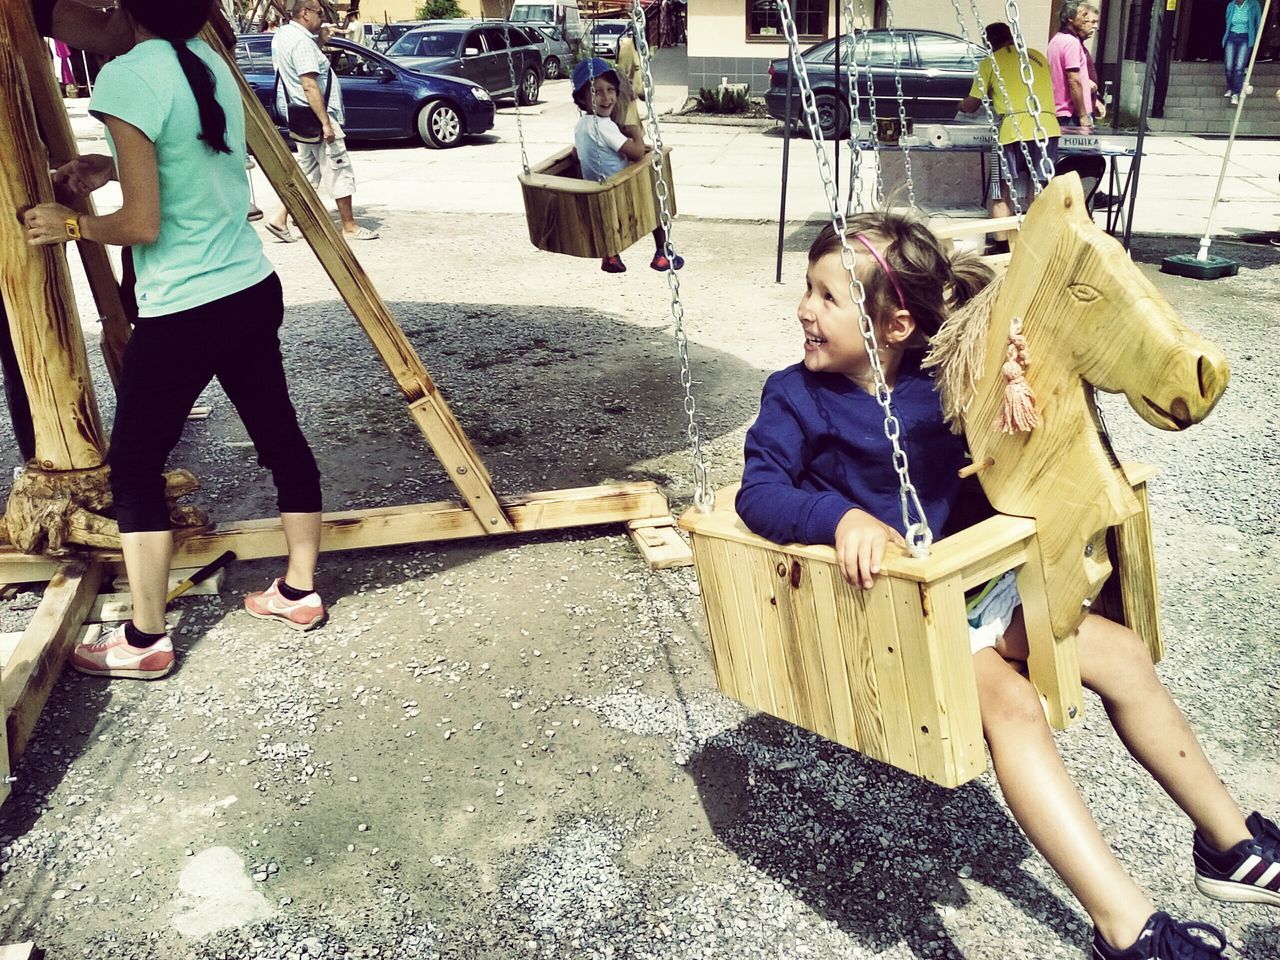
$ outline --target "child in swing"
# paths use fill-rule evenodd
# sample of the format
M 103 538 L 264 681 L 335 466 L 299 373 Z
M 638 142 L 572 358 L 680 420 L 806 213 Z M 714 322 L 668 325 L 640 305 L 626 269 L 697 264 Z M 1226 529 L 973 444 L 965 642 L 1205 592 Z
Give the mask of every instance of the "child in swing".
M 828 225 L 809 250 L 806 288 L 797 311 L 804 339 L 803 360 L 768 377 L 758 418 L 746 437 L 743 481 L 735 507 L 748 528 L 772 541 L 834 545 L 841 573 L 855 586 L 871 587 L 889 543 L 904 544 L 898 485 L 881 411 L 837 232 Z M 1176 920 L 1155 907 L 1120 864 L 1094 821 L 1057 751 L 1036 691 L 1016 666 L 1029 654 L 1015 585 L 1006 575 L 968 613 L 984 733 L 1001 790 L 1017 822 L 1089 914 L 1094 924 L 1093 960 L 1204 960 L 1224 956 L 1226 937 L 1214 926 Z M 1280 828 L 1257 812 L 1246 818 L 1217 776 L 1180 711 L 1156 675 L 1145 646 L 1129 628 L 1090 614 L 1078 630 L 1082 683 L 1099 695 L 1122 743 L 1195 824 L 1192 851 L 1198 890 L 1213 899 L 1280 905 Z M 850 218 L 847 231 L 879 346 L 879 359 L 902 430 L 902 444 L 912 462 L 930 464 L 913 478 L 931 529 L 946 533 L 961 483 L 956 472 L 966 461 L 964 440 L 946 427 L 931 375 L 920 368 L 924 350 L 946 316 L 976 295 L 993 278 L 988 268 L 970 254 L 949 255 L 922 224 L 891 213 L 867 213 Z
M 639 123 L 622 126 L 630 96 L 629 89 L 625 91 L 616 71 L 604 60 L 591 58 L 578 63 L 572 74 L 573 100 L 584 113 L 575 127 L 575 150 L 583 180 L 602 181 L 620 172 L 631 162 L 642 159 L 647 151 Z M 656 271 L 680 270 L 685 263 L 678 254 L 669 259 L 666 254 L 666 233 L 660 225 L 653 233 L 656 250 L 650 265 Z M 603 258 L 600 269 L 608 273 L 625 273 L 626 267 L 618 252 Z

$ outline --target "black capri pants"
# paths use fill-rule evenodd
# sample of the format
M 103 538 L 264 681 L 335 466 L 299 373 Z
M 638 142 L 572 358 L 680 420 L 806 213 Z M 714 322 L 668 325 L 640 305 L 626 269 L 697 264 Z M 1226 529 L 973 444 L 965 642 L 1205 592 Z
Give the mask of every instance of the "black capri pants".
M 109 451 L 110 483 L 121 533 L 169 530 L 170 525 L 162 472 L 194 402 L 215 376 L 236 409 L 256 448 L 259 464 L 272 472 L 280 512 L 308 513 L 321 511 L 320 474 L 288 394 L 278 335 L 284 312 L 281 283 L 274 273 L 252 287 L 192 309 L 161 317 L 139 319 L 126 349 Z

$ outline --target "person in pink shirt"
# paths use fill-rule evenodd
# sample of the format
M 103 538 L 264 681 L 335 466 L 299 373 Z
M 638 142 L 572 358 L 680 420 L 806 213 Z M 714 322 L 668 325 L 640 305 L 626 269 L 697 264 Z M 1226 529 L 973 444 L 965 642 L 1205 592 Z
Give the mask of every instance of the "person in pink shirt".
M 1092 132 L 1095 115 L 1103 116 L 1106 108 L 1097 97 L 1097 86 L 1090 56 L 1084 44 L 1096 31 L 1099 21 L 1099 8 L 1087 0 L 1065 0 L 1060 9 L 1059 18 L 1060 29 L 1049 41 L 1046 52 L 1054 94 L 1055 112 L 1061 126 L 1078 126 L 1084 134 Z M 1109 206 L 1115 199 L 1098 188 L 1105 173 L 1105 161 L 1098 155 L 1076 155 L 1062 158 L 1055 167 L 1059 173 L 1073 170 L 1081 176 L 1089 209 Z

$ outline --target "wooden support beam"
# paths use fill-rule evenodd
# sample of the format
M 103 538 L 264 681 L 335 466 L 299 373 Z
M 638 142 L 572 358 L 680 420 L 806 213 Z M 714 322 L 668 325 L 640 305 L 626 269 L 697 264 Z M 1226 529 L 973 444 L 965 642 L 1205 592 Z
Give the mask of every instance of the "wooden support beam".
M 96 562 L 71 561 L 60 566 L 52 578 L 32 619 L 8 659 L 0 668 L 0 699 L 6 706 L 6 730 L 9 764 L 14 765 L 21 754 L 99 590 L 103 571 L 102 565 Z
M 38 135 L 30 101 L 26 71 L 19 60 L 8 16 L 0 16 L 0 142 L 6 144 L 0 155 L 0 287 L 30 403 L 36 439 L 36 461 L 49 470 L 80 470 L 100 466 L 105 460 L 105 443 L 64 252 L 60 246 L 28 246 L 24 229 L 13 213 L 30 205 L 54 200 L 45 149 Z M 32 61 L 32 68 L 45 71 L 44 56 Z
M 235 64 L 233 53 L 227 49 L 212 26 L 206 26 L 200 36 L 226 59 L 239 88 L 244 109 L 247 143 L 263 172 L 292 215 L 308 243 L 401 390 L 418 425 L 449 476 L 474 512 L 482 534 L 513 532 L 512 523 L 502 512 L 485 466 L 413 348 L 345 240 L 341 236 L 307 178 L 285 146 L 273 122 Z
M 118 385 L 124 349 L 131 334 L 131 324 L 123 305 L 115 272 L 104 245 L 82 239 L 76 243 L 102 325 L 102 352 L 112 383 Z M 49 167 L 56 168 L 78 157 L 79 151 L 57 82 L 50 70 L 40 69 L 28 73 L 29 90 L 35 113 L 47 148 Z M 19 59 L 29 64 L 42 64 L 47 57 L 47 47 L 36 30 L 29 3 L 8 4 L 7 10 Z M 95 210 L 92 200 L 87 198 L 73 205 L 80 213 L 93 214 Z
M 674 518 L 667 517 L 657 519 L 630 521 L 627 525 L 631 538 L 639 553 L 652 570 L 664 569 L 693 565 L 693 555 L 689 544 L 679 535 Z
M 517 533 L 668 517 L 670 509 L 665 497 L 654 483 L 638 482 L 559 490 L 502 498 L 501 505 Z M 327 552 L 482 537 L 488 533 L 472 511 L 448 501 L 330 513 L 323 518 L 321 550 Z M 202 566 L 227 550 L 235 551 L 239 561 L 284 556 L 288 553 L 278 518 L 229 523 L 179 543 L 174 563 L 194 567 Z M 55 573 L 56 560 L 21 554 L 9 547 L 0 547 L 0 582 L 20 582 L 12 570 L 29 580 L 41 580 Z M 120 554 L 109 551 L 94 551 L 93 560 L 109 564 L 119 563 Z

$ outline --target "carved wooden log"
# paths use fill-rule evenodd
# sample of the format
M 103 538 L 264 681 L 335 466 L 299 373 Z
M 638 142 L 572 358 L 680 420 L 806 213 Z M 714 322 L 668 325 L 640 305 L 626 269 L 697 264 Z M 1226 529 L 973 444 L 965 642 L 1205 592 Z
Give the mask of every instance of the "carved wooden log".
M 13 545 L 25 553 L 38 553 L 53 556 L 66 555 L 77 545 L 119 550 L 120 536 L 116 521 L 108 516 L 113 506 L 106 466 L 74 471 L 47 471 L 30 463 L 14 483 L 6 512 L 0 525 Z M 207 514 L 195 507 L 175 504 L 176 499 L 198 488 L 198 481 L 189 471 L 178 469 L 165 474 L 165 496 L 177 536 L 191 535 L 210 526 Z
M 47 470 L 88 470 L 104 464 L 105 444 L 64 252 L 59 246 L 30 247 L 16 213 L 32 204 L 53 200 L 44 144 L 38 139 L 25 73 L 17 59 L 6 19 L 0 16 L 0 144 L 0 218 L 0 290 L 7 311 L 15 349 L 29 397 L 36 437 L 36 463 Z
M 118 281 L 104 245 L 82 239 L 77 244 L 91 292 L 101 318 L 102 330 L 102 353 L 113 384 L 118 384 L 124 350 L 131 333 L 131 325 L 122 302 Z M 48 150 L 50 166 L 55 168 L 77 157 L 79 152 L 56 79 L 49 70 L 37 70 L 27 75 L 34 109 Z M 46 55 L 46 46 L 36 30 L 29 3 L 10 3 L 7 8 L 8 24 L 19 61 L 34 64 L 42 63 Z M 80 213 L 95 213 L 93 201 L 87 198 L 74 206 Z

